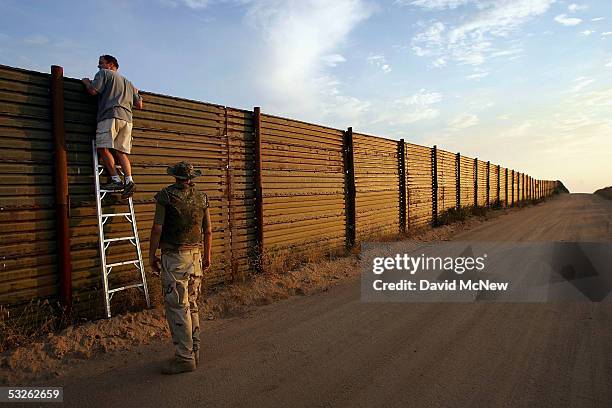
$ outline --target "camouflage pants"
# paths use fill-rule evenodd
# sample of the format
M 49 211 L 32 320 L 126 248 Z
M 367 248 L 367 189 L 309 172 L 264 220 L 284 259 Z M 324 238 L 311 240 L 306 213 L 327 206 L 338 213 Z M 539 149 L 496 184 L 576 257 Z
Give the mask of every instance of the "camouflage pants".
M 162 265 L 161 278 L 166 316 L 176 350 L 175 354 L 177 358 L 189 360 L 193 359 L 193 352 L 200 349 L 200 327 L 197 300 L 200 295 L 202 275 L 200 249 L 179 251 L 162 251 Z

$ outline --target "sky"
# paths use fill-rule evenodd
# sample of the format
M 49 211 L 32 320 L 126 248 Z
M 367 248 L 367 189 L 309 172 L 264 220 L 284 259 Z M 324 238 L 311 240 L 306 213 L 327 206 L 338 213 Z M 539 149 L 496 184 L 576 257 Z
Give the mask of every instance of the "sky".
M 62 65 L 66 76 L 80 78 L 96 75 L 98 55 L 111 54 L 118 58 L 121 72 L 142 90 L 251 110 L 256 105 L 264 112 L 341 129 L 351 126 L 357 132 L 431 146 L 474 157 L 530 174 L 537 179 L 560 179 L 573 192 L 589 192 L 612 184 L 612 1 L 512 0 L 200 0 L 68 1 L 0 0 L 0 64 L 46 72 L 54 65 Z

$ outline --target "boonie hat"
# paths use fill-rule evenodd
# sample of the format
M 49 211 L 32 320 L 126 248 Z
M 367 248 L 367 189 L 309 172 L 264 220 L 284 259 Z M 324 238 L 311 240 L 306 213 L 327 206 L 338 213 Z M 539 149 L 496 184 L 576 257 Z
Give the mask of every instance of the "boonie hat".
M 192 179 L 196 177 L 201 176 L 201 171 L 194 168 L 190 163 L 185 161 L 181 161 L 173 166 L 167 167 L 167 173 L 172 176 L 179 179 Z

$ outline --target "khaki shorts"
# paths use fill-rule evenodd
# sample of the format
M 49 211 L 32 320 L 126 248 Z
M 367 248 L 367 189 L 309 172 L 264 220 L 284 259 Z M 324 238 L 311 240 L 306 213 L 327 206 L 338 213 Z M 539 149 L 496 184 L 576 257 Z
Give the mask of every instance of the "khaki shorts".
M 103 120 L 97 123 L 96 136 L 96 148 L 111 148 L 125 153 L 130 155 L 132 144 L 132 126 L 133 124 L 121 119 L 113 118 Z

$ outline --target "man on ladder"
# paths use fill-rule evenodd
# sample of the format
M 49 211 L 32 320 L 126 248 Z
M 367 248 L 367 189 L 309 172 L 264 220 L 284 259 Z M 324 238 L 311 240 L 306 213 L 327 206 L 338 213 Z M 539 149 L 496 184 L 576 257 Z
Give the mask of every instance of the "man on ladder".
M 143 103 L 137 89 L 125 78 L 117 73 L 118 63 L 114 56 L 104 55 L 99 58 L 98 71 L 92 83 L 88 78 L 81 79 L 90 95 L 99 95 L 97 118 L 96 140 L 92 141 L 93 153 L 93 165 L 98 223 L 102 278 L 106 317 L 111 318 L 111 299 L 115 293 L 132 288 L 142 289 L 148 308 L 150 303 L 135 214 L 132 197 L 136 187 L 131 174 L 131 167 L 128 157 L 132 144 L 132 107 L 143 108 Z M 123 282 L 121 286 L 111 287 L 109 278 L 113 269 L 123 267 L 129 265 L 135 266 L 140 276 L 140 281 L 135 283 Z M 111 244 L 118 244 L 130 241 L 136 251 L 134 259 L 125 260 L 117 259 L 109 262 L 108 258 Z M 128 212 L 116 212 L 102 206 L 102 201 L 107 193 L 122 191 L 122 198 L 127 199 Z M 105 232 L 104 225 L 112 218 L 120 220 L 124 218 L 129 222 L 131 231 L 127 236 L 109 237 L 110 231 Z M 111 182 L 100 186 L 100 177 L 104 166 L 111 178 Z M 126 180 L 124 185 L 115 167 L 115 157 L 119 162 Z M 103 166 L 98 165 L 98 154 L 102 160 Z M 115 253 L 111 258 L 118 258 Z
M 132 196 L 135 190 L 135 184 L 132 177 L 130 163 L 128 157 L 130 153 L 132 144 L 132 110 L 133 106 L 141 110 L 143 106 L 143 101 L 136 88 L 124 77 L 117 72 L 119 66 L 115 57 L 108 55 L 99 56 L 98 72 L 95 76 L 93 82 L 88 78 L 81 79 L 90 95 L 99 95 L 97 118 L 96 141 L 97 152 L 100 156 L 101 160 L 112 179 L 109 183 L 100 187 L 104 190 L 115 191 L 122 191 L 122 198 L 126 199 Z M 125 183 L 122 182 L 115 167 L 115 156 L 120 163 L 125 179 Z

